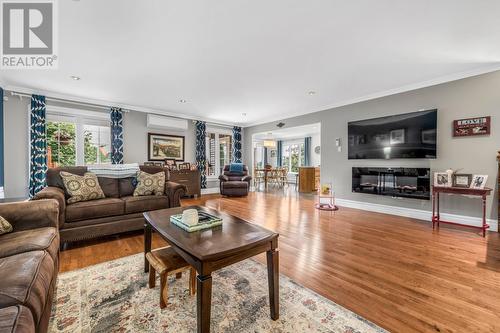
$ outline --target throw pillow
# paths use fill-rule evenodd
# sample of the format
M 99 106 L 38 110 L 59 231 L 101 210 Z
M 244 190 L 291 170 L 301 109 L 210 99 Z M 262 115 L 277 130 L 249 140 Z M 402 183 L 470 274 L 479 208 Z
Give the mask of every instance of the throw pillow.
M 165 179 L 165 172 L 159 172 L 155 174 L 151 174 L 141 171 L 139 171 L 137 178 L 137 185 L 135 189 L 133 194 L 134 196 L 157 195 L 164 195 Z
M 12 226 L 6 219 L 1 216 L 0 217 L 0 235 L 8 233 L 13 231 L 13 227 Z
M 81 176 L 62 171 L 61 170 L 60 174 L 67 192 L 69 194 L 70 198 L 67 200 L 68 204 L 84 201 L 95 200 L 95 199 L 106 198 L 99 184 L 96 174 L 88 172 Z

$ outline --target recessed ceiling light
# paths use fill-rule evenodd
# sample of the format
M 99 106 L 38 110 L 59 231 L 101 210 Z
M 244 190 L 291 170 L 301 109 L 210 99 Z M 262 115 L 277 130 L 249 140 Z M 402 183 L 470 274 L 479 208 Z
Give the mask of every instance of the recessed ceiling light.
M 308 94 L 310 95 L 314 95 L 317 93 L 314 91 L 309 91 Z
M 188 101 L 184 99 L 180 99 L 179 102 L 181 103 L 185 103 Z
M 71 77 L 70 75 L 70 78 L 76 81 L 81 80 L 81 78 L 77 76 L 72 75 Z

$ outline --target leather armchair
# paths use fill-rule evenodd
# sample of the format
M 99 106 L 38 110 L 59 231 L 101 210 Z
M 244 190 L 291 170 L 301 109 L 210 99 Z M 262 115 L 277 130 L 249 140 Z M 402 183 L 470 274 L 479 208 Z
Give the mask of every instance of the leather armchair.
M 249 190 L 252 177 L 249 175 L 249 171 L 247 166 L 243 164 L 243 172 L 230 172 L 230 166 L 226 165 L 223 170 L 223 174 L 219 176 L 220 184 L 220 194 L 227 196 L 246 196 Z

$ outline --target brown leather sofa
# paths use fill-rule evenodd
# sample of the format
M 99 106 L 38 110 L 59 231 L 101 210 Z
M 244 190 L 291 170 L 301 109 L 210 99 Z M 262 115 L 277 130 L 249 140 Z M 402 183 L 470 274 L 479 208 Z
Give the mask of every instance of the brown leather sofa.
M 244 196 L 248 195 L 250 184 L 252 178 L 249 174 L 248 166 L 243 165 L 243 172 L 230 172 L 230 165 L 225 165 L 223 170 L 223 174 L 219 176 L 220 184 L 220 194 L 227 196 Z
M 159 166 L 140 166 L 142 171 L 149 173 L 166 172 L 165 195 L 157 196 L 133 196 L 135 185 L 135 177 L 117 179 L 104 177 L 97 177 L 106 198 L 70 204 L 65 203 L 68 197 L 60 174 L 61 170 L 82 176 L 87 171 L 87 167 L 74 167 L 52 168 L 47 171 L 47 186 L 34 197 L 35 200 L 42 199 L 56 199 L 60 205 L 59 220 L 59 230 L 62 243 L 94 238 L 129 231 L 143 229 L 144 223 L 143 212 L 160 209 L 180 206 L 180 198 L 185 194 L 186 186 L 169 181 L 169 174 L 167 169 Z
M 38 332 L 47 332 L 59 264 L 58 203 L 54 200 L 41 200 L 34 202 L 28 202 L 6 203 L 0 204 L 0 216 L 4 217 L 13 227 L 13 232 L 0 235 L 0 333 L 13 332 L 19 333 Z

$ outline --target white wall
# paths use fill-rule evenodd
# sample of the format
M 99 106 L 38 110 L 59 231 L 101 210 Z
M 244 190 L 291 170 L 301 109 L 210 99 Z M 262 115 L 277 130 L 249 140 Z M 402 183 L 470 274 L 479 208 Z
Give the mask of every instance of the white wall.
M 311 135 L 311 166 L 320 166 L 321 162 L 321 153 L 317 154 L 314 150 L 316 146 L 320 146 L 321 149 L 321 137 L 320 133 L 316 133 L 316 134 Z

